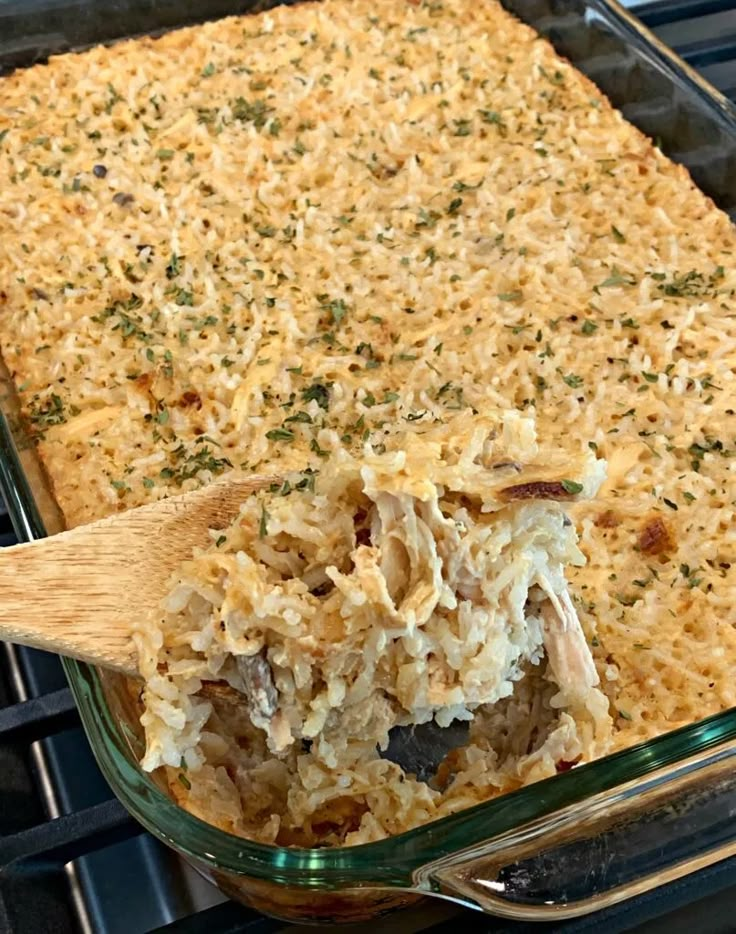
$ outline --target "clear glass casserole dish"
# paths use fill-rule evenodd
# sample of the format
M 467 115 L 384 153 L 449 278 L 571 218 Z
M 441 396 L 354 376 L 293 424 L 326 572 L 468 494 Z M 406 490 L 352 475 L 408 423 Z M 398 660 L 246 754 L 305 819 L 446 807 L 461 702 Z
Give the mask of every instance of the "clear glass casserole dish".
M 223 833 L 177 807 L 156 779 L 143 773 L 137 764 L 143 749 L 133 694 L 123 678 L 68 660 L 64 665 L 89 738 L 103 772 L 120 800 L 147 829 L 188 859 L 229 895 L 279 917 L 307 921 L 354 921 L 433 895 L 507 917 L 548 921 L 592 912 L 736 853 L 736 825 L 728 819 L 736 807 L 736 711 L 730 711 L 386 841 L 357 847 L 314 850 L 265 846 Z M 697 184 L 726 212 L 736 210 L 736 113 L 730 103 L 701 80 L 614 2 L 571 0 L 505 0 L 507 8 L 551 40 L 556 49 L 592 79 L 631 122 L 656 141 L 669 156 L 687 166 Z M 42 0 L 0 8 L 0 71 L 35 63 L 49 54 L 137 34 L 158 32 L 204 19 L 196 4 L 78 2 Z M 0 484 L 20 539 L 31 540 L 59 530 L 62 523 L 28 439 L 22 434 L 9 375 L 3 373 L 0 431 Z M 207 18 L 270 5 L 223 2 L 207 5 Z

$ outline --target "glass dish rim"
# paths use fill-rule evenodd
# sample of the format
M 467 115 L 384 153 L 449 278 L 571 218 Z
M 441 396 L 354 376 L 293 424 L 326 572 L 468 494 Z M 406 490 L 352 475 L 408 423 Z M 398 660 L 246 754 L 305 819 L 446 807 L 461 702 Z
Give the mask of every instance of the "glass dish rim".
M 413 873 L 429 862 L 470 847 L 596 794 L 635 780 L 736 737 L 736 707 L 624 749 L 560 775 L 554 776 L 389 838 L 361 845 L 314 849 L 276 846 L 253 841 L 219 829 L 187 812 L 166 795 L 134 761 L 121 724 L 116 721 L 107 703 L 97 669 L 82 662 L 61 660 L 96 759 L 111 788 L 134 817 L 159 839 L 193 858 L 222 870 L 306 888 L 333 888 L 374 883 L 394 887 L 411 887 Z M 587 8 L 606 21 L 615 20 L 622 33 L 675 82 L 697 93 L 725 129 L 736 139 L 736 106 L 656 37 L 616 0 L 586 0 Z M 0 413 L 0 486 L 19 539 L 30 542 L 47 534 L 4 413 Z

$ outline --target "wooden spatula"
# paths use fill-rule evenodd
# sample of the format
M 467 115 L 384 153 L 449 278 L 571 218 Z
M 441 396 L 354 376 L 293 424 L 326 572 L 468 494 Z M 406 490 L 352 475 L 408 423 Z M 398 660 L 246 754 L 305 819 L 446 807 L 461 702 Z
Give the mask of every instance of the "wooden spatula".
M 270 485 L 279 478 L 234 474 L 201 489 L 138 508 L 34 542 L 0 550 L 0 640 L 35 647 L 134 675 L 138 668 L 131 634 L 134 625 L 159 612 L 159 605 L 166 594 L 171 575 L 182 562 L 191 557 L 193 548 L 208 545 L 208 529 L 224 528 L 233 520 L 247 495 Z
M 155 618 L 176 568 L 192 555 L 192 548 L 208 545 L 208 530 L 228 527 L 246 496 L 281 480 L 274 476 L 239 476 L 235 474 L 196 491 L 138 508 L 28 544 L 0 549 L 0 640 L 35 647 L 136 676 L 137 658 L 131 635 L 134 625 L 146 618 Z M 391 731 L 391 745 L 381 755 L 423 778 L 430 778 L 451 750 L 467 741 L 467 722 L 440 729 L 431 723 L 418 726 L 396 727 Z M 247 704 L 247 699 L 232 691 L 232 703 Z

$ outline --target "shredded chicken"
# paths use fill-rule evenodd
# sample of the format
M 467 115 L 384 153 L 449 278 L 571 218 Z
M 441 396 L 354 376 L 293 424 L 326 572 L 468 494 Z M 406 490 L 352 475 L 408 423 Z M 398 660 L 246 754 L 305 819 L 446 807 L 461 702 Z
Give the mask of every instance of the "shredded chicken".
M 264 732 L 271 752 L 280 756 L 297 741 L 310 741 L 314 755 L 333 767 L 355 737 L 385 749 L 393 726 L 435 721 L 441 726 L 473 718 L 475 711 L 510 697 L 529 665 L 539 665 L 546 653 L 557 688 L 554 705 L 605 719 L 605 704 L 590 702 L 599 678 L 567 588 L 563 567 L 584 561 L 561 502 L 592 494 L 603 479 L 603 465 L 591 453 L 567 460 L 539 454 L 530 421 L 513 414 L 501 421 L 462 417 L 428 432 L 388 440 L 385 452 L 366 451 L 360 461 L 344 453 L 305 485 L 298 476 L 245 503 L 238 519 L 220 542 L 185 567 L 169 601 L 167 636 L 159 660 L 173 674 L 187 658 L 186 671 L 202 681 L 218 679 L 245 694 L 252 723 Z M 162 762 L 149 751 L 148 768 Z
M 599 677 L 572 601 L 566 589 L 556 593 L 549 580 L 540 576 L 539 583 L 549 599 L 541 607 L 544 624 L 543 641 L 554 679 L 560 688 L 560 699 L 565 704 L 580 703 L 585 704 L 591 690 L 599 684 Z

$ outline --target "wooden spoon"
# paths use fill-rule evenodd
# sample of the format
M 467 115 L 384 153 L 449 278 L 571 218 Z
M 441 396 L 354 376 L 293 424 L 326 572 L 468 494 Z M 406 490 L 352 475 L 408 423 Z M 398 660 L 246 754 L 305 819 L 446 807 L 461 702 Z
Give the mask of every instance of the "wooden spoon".
M 0 549 L 0 640 L 31 646 L 133 675 L 137 674 L 137 658 L 131 635 L 134 626 L 160 612 L 160 603 L 168 591 L 173 572 L 192 555 L 193 548 L 208 545 L 208 529 L 223 529 L 231 523 L 247 496 L 278 481 L 278 477 L 234 474 L 198 490 L 124 512 L 35 542 Z
M 137 654 L 130 634 L 142 619 L 154 619 L 169 589 L 171 578 L 181 563 L 191 557 L 193 548 L 209 543 L 208 530 L 228 527 L 248 495 L 282 481 L 276 476 L 233 475 L 198 490 L 138 508 L 31 543 L 0 549 L 0 640 L 46 650 L 137 677 Z M 430 778 L 451 750 L 467 742 L 468 725 L 464 722 L 442 730 L 432 723 L 416 726 L 396 726 L 391 732 L 391 746 L 380 754 L 423 779 Z M 248 704 L 246 698 L 226 686 L 223 699 L 229 703 Z M 203 693 L 208 697 L 213 685 L 204 685 Z

